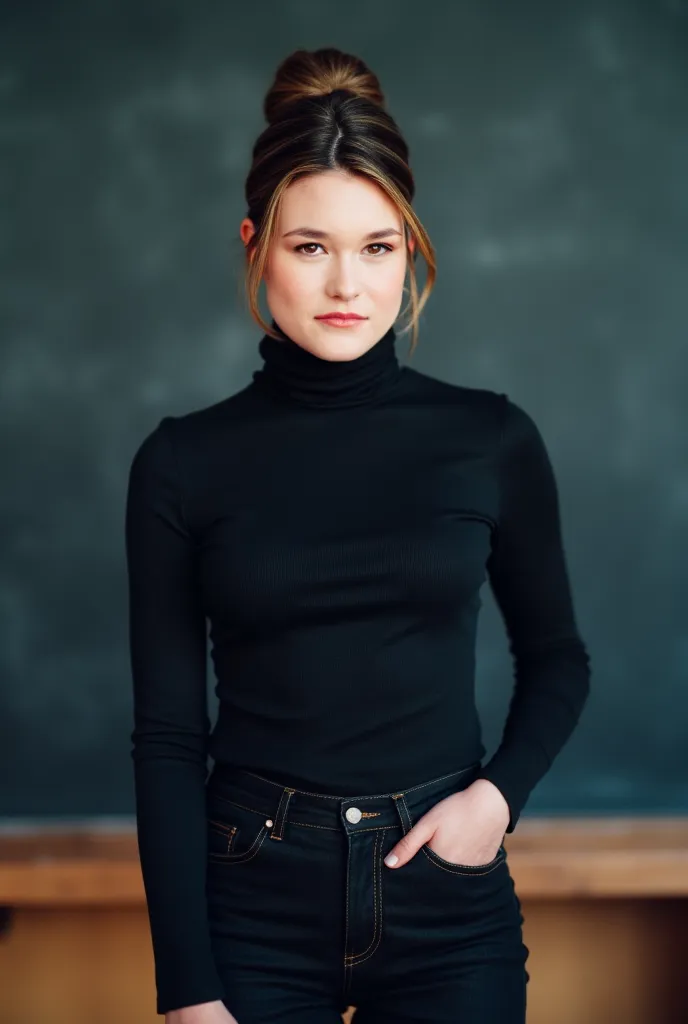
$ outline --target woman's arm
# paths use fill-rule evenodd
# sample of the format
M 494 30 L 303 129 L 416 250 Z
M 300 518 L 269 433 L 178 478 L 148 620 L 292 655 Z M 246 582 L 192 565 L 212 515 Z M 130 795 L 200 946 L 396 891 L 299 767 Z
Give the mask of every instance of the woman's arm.
M 130 470 L 126 507 L 126 548 L 129 594 L 129 634 L 134 703 L 134 729 L 132 734 L 138 842 L 154 952 L 158 1013 L 223 998 L 223 990 L 211 952 L 205 892 L 206 861 L 205 787 L 209 725 L 206 690 L 206 623 L 197 585 L 193 538 L 189 530 L 174 449 L 175 420 L 166 416 L 136 451 Z
M 505 623 L 515 670 L 515 685 L 500 746 L 479 774 L 498 787 L 509 805 L 510 817 L 507 832 L 512 832 L 531 791 L 546 772 L 576 726 L 590 689 L 590 659 L 577 627 L 562 538 L 557 487 L 551 463 L 538 428 L 526 412 L 502 394 L 503 415 L 498 467 L 500 483 L 500 510 L 498 527 L 487 567 L 490 584 Z

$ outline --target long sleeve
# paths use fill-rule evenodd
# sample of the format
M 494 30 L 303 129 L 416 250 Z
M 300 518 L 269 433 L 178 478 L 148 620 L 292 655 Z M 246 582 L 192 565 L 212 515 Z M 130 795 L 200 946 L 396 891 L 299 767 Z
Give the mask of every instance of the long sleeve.
M 224 997 L 211 949 L 205 890 L 206 857 L 205 788 L 209 726 L 206 689 L 206 622 L 197 587 L 193 541 L 185 515 L 173 447 L 174 420 L 166 416 L 136 451 L 130 470 L 126 507 L 126 548 L 129 590 L 129 633 L 134 702 L 134 728 L 132 735 L 138 844 L 154 953 L 158 1013 Z
M 510 819 L 507 831 L 512 833 L 529 794 L 548 769 L 576 726 L 590 690 L 590 658 L 578 631 L 562 539 L 558 493 L 552 466 L 540 432 L 529 415 L 503 394 L 503 418 L 498 466 L 500 482 L 500 510 L 496 539 L 487 565 L 489 582 L 505 623 L 514 667 L 515 684 L 500 745 L 479 775 L 496 784 L 509 805 Z

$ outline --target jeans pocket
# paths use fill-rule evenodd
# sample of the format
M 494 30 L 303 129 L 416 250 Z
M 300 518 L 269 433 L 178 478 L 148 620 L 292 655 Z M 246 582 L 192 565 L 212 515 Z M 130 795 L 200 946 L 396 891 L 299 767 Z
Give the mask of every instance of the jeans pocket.
M 207 858 L 209 862 L 229 864 L 252 860 L 258 856 L 273 826 L 273 821 L 262 812 L 244 804 L 213 794 L 208 794 L 206 801 L 206 818 Z
M 459 875 L 481 877 L 489 874 L 506 862 L 506 849 L 501 843 L 494 858 L 485 864 L 469 865 L 458 863 L 447 860 L 438 854 L 425 842 L 416 855 L 422 853 L 434 868 L 442 871 Z M 432 803 L 424 811 L 411 812 L 403 795 L 400 799 L 404 809 L 406 820 L 404 824 L 404 834 L 411 827 L 415 826 L 418 820 L 433 806 L 437 803 L 438 799 L 433 799 Z
M 466 865 L 449 861 L 443 858 L 433 850 L 425 843 L 421 849 L 430 863 L 439 869 L 452 873 L 464 875 L 482 876 L 492 872 L 506 861 L 506 852 L 504 846 L 500 845 L 496 855 L 492 860 L 484 864 L 476 865 Z

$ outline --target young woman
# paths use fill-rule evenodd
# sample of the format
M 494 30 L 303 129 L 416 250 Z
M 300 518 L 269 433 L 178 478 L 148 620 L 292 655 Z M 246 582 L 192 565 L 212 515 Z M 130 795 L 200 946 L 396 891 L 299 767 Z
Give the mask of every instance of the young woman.
M 435 280 L 434 248 L 411 206 L 414 188 L 406 144 L 385 105 L 378 81 L 359 58 L 328 49 L 294 53 L 282 63 L 264 104 L 268 125 L 255 145 L 246 188 L 248 215 L 241 224 L 251 311 L 265 333 L 258 348 L 263 362 L 246 387 L 209 407 L 164 419 L 141 443 L 131 465 L 126 514 L 131 656 L 135 706 L 133 745 L 139 847 L 155 958 L 158 1012 L 171 1024 L 338 1024 L 347 1006 L 356 1005 L 356 1024 L 523 1024 L 528 978 L 521 911 L 503 845 L 531 792 L 572 732 L 589 692 L 589 656 L 577 629 L 562 543 L 556 482 L 541 435 L 530 416 L 503 393 L 449 384 L 398 363 L 395 328 L 408 272 L 414 351 L 419 315 Z M 503 615 L 515 664 L 515 685 L 501 745 L 486 763 L 474 698 L 474 651 L 481 585 L 488 580 Z M 219 703 L 218 720 L 211 732 L 206 699 L 207 621 Z M 414 262 L 419 251 L 428 265 L 427 287 L 418 301 Z M 259 317 L 257 295 L 264 281 L 271 325 Z

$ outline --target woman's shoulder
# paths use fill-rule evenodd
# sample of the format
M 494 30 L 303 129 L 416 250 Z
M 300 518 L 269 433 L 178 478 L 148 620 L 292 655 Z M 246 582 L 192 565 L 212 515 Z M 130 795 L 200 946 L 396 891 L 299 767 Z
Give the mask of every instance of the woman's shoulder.
M 161 416 L 140 442 L 140 449 L 162 452 L 166 448 L 202 444 L 212 441 L 214 437 L 235 426 L 239 428 L 246 422 L 254 405 L 253 398 L 247 387 L 240 391 L 207 405 L 179 412 L 168 412 Z
M 542 437 L 534 416 L 521 402 L 514 399 L 505 391 L 492 388 L 472 386 L 450 382 L 412 368 L 406 367 L 411 393 L 422 402 L 434 405 L 439 408 L 456 410 L 460 417 L 461 427 L 465 424 L 464 416 L 475 430 L 486 430 L 497 446 L 508 451 L 523 444 L 542 445 Z
M 159 493 L 182 490 L 192 493 L 198 480 L 213 475 L 215 467 L 227 465 L 233 453 L 245 447 L 249 440 L 241 434 L 250 420 L 251 402 L 245 400 L 243 390 L 213 403 L 183 412 L 169 412 L 161 415 L 136 444 L 129 466 L 129 485 L 132 492 L 141 491 Z
M 512 409 L 520 410 L 505 392 L 490 388 L 456 383 L 448 381 L 410 367 L 406 367 L 411 391 L 419 398 L 437 406 L 453 408 L 473 415 L 498 427 L 504 424 Z

